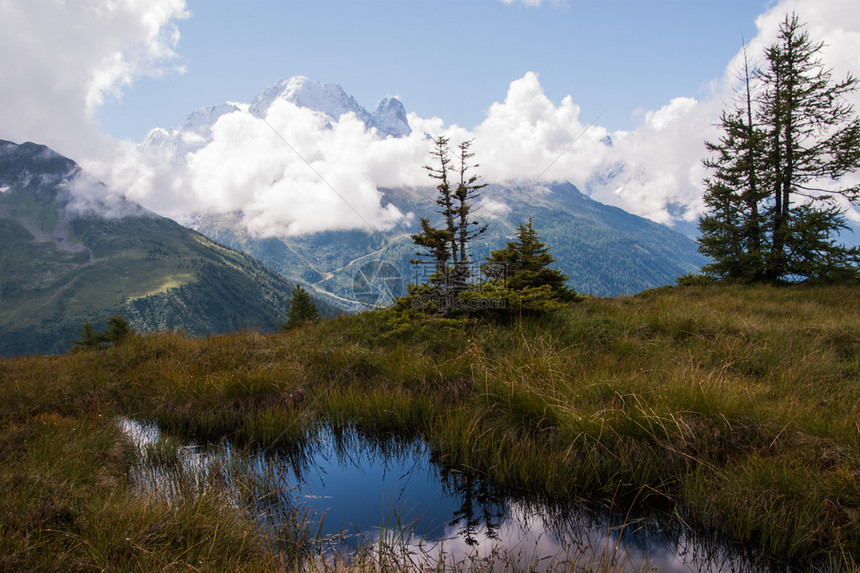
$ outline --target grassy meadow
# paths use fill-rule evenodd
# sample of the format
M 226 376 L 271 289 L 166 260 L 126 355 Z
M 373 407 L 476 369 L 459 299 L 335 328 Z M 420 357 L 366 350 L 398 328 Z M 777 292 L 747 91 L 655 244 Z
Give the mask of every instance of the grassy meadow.
M 425 438 L 450 465 L 480 469 L 502 484 L 559 497 L 631 500 L 668 504 L 695 528 L 717 527 L 732 538 L 802 566 L 857 572 L 860 561 L 860 306 L 859 286 L 711 286 L 666 288 L 614 299 L 590 298 L 547 316 L 491 320 L 424 319 L 411 322 L 389 310 L 341 317 L 285 333 L 266 335 L 249 332 L 198 339 L 174 333 L 133 337 L 114 348 L 56 356 L 17 358 L 0 363 L 0 570 L 139 570 L 270 571 L 307 563 L 307 526 L 287 519 L 278 532 L 263 531 L 216 486 L 192 488 L 173 497 L 140 495 L 128 480 L 136 453 L 115 422 L 120 415 L 157 423 L 169 436 L 202 440 L 228 438 L 238 446 L 290 444 L 320 421 Z M 172 453 L 166 448 L 151 455 L 169 466 Z M 370 561 L 351 568 L 387 569 L 381 561 Z M 338 566 L 310 558 L 311 568 Z M 581 570 L 605 570 L 606 566 L 582 564 Z

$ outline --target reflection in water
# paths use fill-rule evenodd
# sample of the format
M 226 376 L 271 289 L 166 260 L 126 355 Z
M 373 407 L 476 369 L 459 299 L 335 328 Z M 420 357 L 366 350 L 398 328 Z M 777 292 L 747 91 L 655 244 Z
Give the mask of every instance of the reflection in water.
M 128 436 L 140 455 L 141 461 L 131 467 L 129 478 L 141 491 L 170 502 L 180 499 L 185 495 L 195 495 L 203 492 L 208 485 L 212 467 L 218 465 L 215 455 L 196 445 L 181 444 L 176 440 L 165 439 L 157 427 L 121 417 L 119 424 L 124 433 Z
M 472 472 L 463 473 L 456 470 L 442 468 L 439 477 L 446 486 L 446 490 L 453 496 L 461 500 L 460 507 L 454 512 L 451 526 L 460 526 L 455 536 L 461 538 L 467 546 L 474 547 L 479 544 L 478 536 L 490 540 L 498 540 L 498 530 L 502 522 L 510 513 L 502 492 L 494 490 L 492 482 Z
M 212 486 L 212 475 L 217 473 L 237 502 L 250 510 L 263 527 L 283 532 L 283 525 L 313 524 L 320 529 L 310 534 L 317 546 L 340 556 L 359 550 L 367 552 L 396 549 L 405 564 L 481 564 L 489 568 L 547 569 L 568 564 L 593 562 L 618 571 L 745 571 L 775 568 L 715 535 L 698 535 L 667 514 L 654 514 L 633 519 L 625 511 L 612 511 L 604 507 L 543 500 L 530 495 L 503 490 L 482 475 L 450 467 L 421 440 L 371 434 L 348 428 L 321 428 L 300 441 L 274 451 L 235 452 L 227 442 L 213 448 L 180 446 L 177 467 L 183 476 L 193 475 L 194 490 Z M 141 463 L 132 473 L 133 482 L 146 491 L 159 493 L 169 500 L 182 493 L 175 484 L 176 468 Z M 142 451 L 150 451 L 160 438 L 157 429 L 123 419 L 122 426 Z

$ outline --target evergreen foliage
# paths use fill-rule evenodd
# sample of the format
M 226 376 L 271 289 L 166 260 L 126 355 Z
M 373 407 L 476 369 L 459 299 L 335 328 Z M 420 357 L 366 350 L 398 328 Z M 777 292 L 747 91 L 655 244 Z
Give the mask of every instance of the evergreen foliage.
M 107 326 L 108 326 L 107 330 L 103 335 L 105 342 L 110 343 L 119 343 L 133 333 L 133 331 L 127 321 L 122 316 L 114 315 L 108 318 Z
M 296 284 L 293 288 L 287 322 L 280 325 L 282 330 L 289 330 L 306 323 L 311 323 L 319 321 L 320 317 L 320 313 L 310 294 L 300 284 Z
M 568 278 L 562 271 L 549 267 L 555 260 L 533 226 L 533 220 L 530 216 L 527 224 L 520 224 L 515 235 L 516 240 L 508 242 L 504 249 L 492 251 L 487 259 L 486 273 L 495 278 L 504 278 L 507 288 L 516 291 L 543 286 L 548 286 L 554 295 L 562 300 L 572 300 L 577 294 L 566 286 Z
M 128 322 L 122 316 L 114 315 L 109 317 L 106 330 L 97 332 L 89 320 L 85 321 L 79 334 L 79 338 L 71 341 L 73 345 L 73 350 L 92 349 L 114 344 L 118 344 L 134 333 Z
M 464 291 L 469 274 L 469 266 L 470 260 L 468 255 L 467 246 L 475 239 L 486 232 L 487 226 L 470 219 L 472 203 L 479 195 L 479 191 L 484 188 L 487 184 L 479 184 L 479 175 L 470 175 L 469 171 L 473 168 L 477 168 L 478 164 L 471 165 L 467 162 L 475 155 L 470 150 L 472 140 L 461 142 L 458 146 L 459 156 L 459 180 L 455 194 L 456 201 L 454 212 L 456 227 L 456 242 L 454 256 L 455 270 L 454 275 L 458 281 L 454 287 L 459 291 Z
M 71 340 L 75 348 L 93 348 L 99 346 L 101 342 L 99 336 L 88 319 L 87 321 L 85 321 L 79 334 L 79 338 Z
M 753 115 L 750 71 L 745 51 L 743 104 L 731 112 L 723 111 L 720 118 L 723 134 L 718 143 L 706 142 L 707 149 L 717 155 L 713 158 L 704 160 L 704 165 L 713 171 L 712 177 L 705 180 L 708 190 L 703 198 L 711 213 L 700 220 L 701 240 L 701 251 L 716 261 L 705 269 L 708 273 L 729 278 L 750 281 L 762 279 L 765 275 L 762 246 L 762 233 L 760 204 L 769 195 L 759 179 L 762 161 L 762 145 L 765 140 L 763 132 L 755 126 Z
M 720 118 L 721 138 L 705 144 L 713 156 L 703 162 L 712 174 L 705 180 L 708 214 L 700 219 L 700 251 L 715 260 L 703 270 L 713 277 L 744 281 L 776 281 L 800 278 L 841 278 L 857 276 L 860 250 L 839 245 L 834 237 L 847 226 L 836 199 L 860 200 L 860 186 L 837 187 L 842 176 L 860 169 L 860 120 L 844 97 L 857 89 L 858 80 L 850 75 L 840 82 L 831 82 L 831 75 L 817 56 L 823 44 L 812 42 L 796 15 L 790 15 L 782 22 L 778 40 L 764 51 L 764 67 L 751 73 L 745 66 L 742 104 L 731 111 L 725 111 Z
M 514 241 L 509 241 L 504 249 L 491 251 L 484 268 L 484 274 L 491 277 L 491 285 L 484 289 L 484 295 L 492 294 L 503 297 L 509 310 L 549 311 L 558 308 L 562 302 L 570 302 L 578 299 L 577 293 L 565 285 L 569 277 L 560 271 L 549 267 L 555 260 L 533 226 L 533 220 L 531 216 L 526 224 L 519 224 Z
M 435 272 L 430 281 L 436 288 L 437 292 L 447 299 L 458 293 L 468 291 L 469 267 L 471 262 L 468 251 L 470 242 L 485 232 L 487 227 L 471 219 L 471 204 L 485 185 L 477 183 L 480 177 L 469 172 L 479 165 L 469 163 L 474 154 L 470 152 L 472 140 L 458 144 L 458 166 L 454 168 L 450 148 L 450 139 L 444 136 L 438 136 L 432 153 L 437 166 L 424 166 L 430 177 L 438 181 L 436 203 L 443 220 L 443 228 L 432 227 L 428 218 L 420 218 L 421 232 L 412 235 L 413 242 L 427 251 L 416 253 L 419 258 L 409 261 L 414 264 L 435 264 Z
M 450 248 L 451 234 L 448 230 L 433 228 L 428 218 L 421 217 L 420 222 L 422 231 L 411 236 L 414 244 L 427 250 L 427 253 L 417 254 L 426 258 L 412 259 L 412 264 L 424 264 L 431 263 L 435 265 L 435 272 L 430 278 L 430 283 L 447 291 L 449 274 L 448 267 L 451 252 Z
M 470 219 L 472 202 L 486 185 L 478 183 L 479 177 L 468 172 L 478 166 L 469 163 L 474 154 L 470 152 L 471 140 L 458 145 L 457 168 L 453 167 L 448 138 L 441 136 L 436 139 L 432 154 L 438 166 L 425 166 L 431 178 L 438 180 L 436 204 L 445 224 L 440 228 L 433 227 L 427 217 L 420 220 L 421 232 L 412 235 L 413 244 L 425 249 L 412 264 L 435 264 L 434 272 L 430 277 L 429 284 L 408 285 L 409 296 L 398 301 L 398 308 L 433 314 L 448 314 L 451 310 L 471 312 L 493 310 L 545 312 L 559 308 L 563 302 L 577 300 L 577 294 L 565 285 L 568 277 L 559 270 L 548 268 L 555 260 L 533 227 L 533 218 L 517 227 L 516 241 L 508 242 L 506 248 L 491 252 L 486 264 L 481 265 L 482 273 L 490 279 L 478 285 L 469 283 L 471 272 L 468 248 L 472 241 L 486 231 L 488 227 Z M 455 190 L 451 183 L 455 173 L 458 178 Z

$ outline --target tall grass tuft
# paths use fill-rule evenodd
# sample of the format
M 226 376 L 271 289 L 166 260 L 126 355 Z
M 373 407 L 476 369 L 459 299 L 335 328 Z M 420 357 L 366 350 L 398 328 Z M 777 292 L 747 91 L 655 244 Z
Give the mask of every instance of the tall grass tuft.
M 849 571 L 860 561 L 860 315 L 859 286 L 713 286 L 664 288 L 614 300 L 591 298 L 547 316 L 515 317 L 509 321 L 407 320 L 393 311 L 363 313 L 268 336 L 248 332 L 197 339 L 170 333 L 134 337 L 106 350 L 0 361 L 0 483 L 9 494 L 0 500 L 0 569 L 87 568 L 142 559 L 149 569 L 166 569 L 201 562 L 210 568 L 255 570 L 277 565 L 258 524 L 223 496 L 205 496 L 178 505 L 136 498 L 128 485 L 130 454 L 112 420 L 118 415 L 157 423 L 168 436 L 218 443 L 225 438 L 238 447 L 285 447 L 298 442 L 316 423 L 356 424 L 366 430 L 424 437 L 447 464 L 475 468 L 503 484 L 558 497 L 600 497 L 672 504 L 695 528 L 713 528 L 785 560 L 810 566 L 824 562 Z M 168 441 L 153 447 L 146 457 L 166 468 L 175 463 L 177 447 Z M 112 519 L 120 524 L 116 535 L 97 530 Z M 298 524 L 288 530 L 305 539 Z

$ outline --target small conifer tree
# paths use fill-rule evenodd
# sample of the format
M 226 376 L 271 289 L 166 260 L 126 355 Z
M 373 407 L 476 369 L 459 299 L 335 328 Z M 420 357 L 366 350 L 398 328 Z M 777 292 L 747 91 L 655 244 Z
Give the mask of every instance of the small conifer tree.
M 309 322 L 317 322 L 320 318 L 320 313 L 310 294 L 300 284 L 296 284 L 293 289 L 292 294 L 287 322 L 280 325 L 282 330 L 288 330 Z
M 88 319 L 83 325 L 78 339 L 72 339 L 73 350 L 92 349 L 120 343 L 134 333 L 134 331 L 126 320 L 121 315 L 111 315 L 107 322 L 107 329 L 103 331 L 96 331 Z
M 571 301 L 577 298 L 576 292 L 566 286 L 567 275 L 557 269 L 548 268 L 555 260 L 533 226 L 533 220 L 530 216 L 527 224 L 520 224 L 515 235 L 516 241 L 509 241 L 504 249 L 492 251 L 487 259 L 486 274 L 496 279 L 503 279 L 506 287 L 513 291 L 522 291 L 544 287 L 548 288 L 554 298 L 560 301 Z
M 87 319 L 81 328 L 78 339 L 74 339 L 70 342 L 74 345 L 73 349 L 82 349 L 95 348 L 101 344 L 101 337 L 95 330 L 92 324 Z
M 127 338 L 133 332 L 127 321 L 122 316 L 114 315 L 109 318 L 107 324 L 108 328 L 106 332 L 102 334 L 103 341 L 110 343 L 117 343 Z

